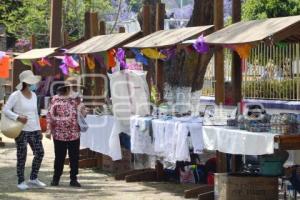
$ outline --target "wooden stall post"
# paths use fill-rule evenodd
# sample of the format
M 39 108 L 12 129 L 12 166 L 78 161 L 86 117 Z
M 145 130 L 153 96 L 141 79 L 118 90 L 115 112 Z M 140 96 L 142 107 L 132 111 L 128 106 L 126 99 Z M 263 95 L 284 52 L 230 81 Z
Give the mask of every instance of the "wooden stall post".
M 99 20 L 99 35 L 106 35 L 106 25 L 105 21 L 101 20 L 100 22 Z M 105 90 L 104 85 L 105 83 L 102 81 L 98 81 L 95 83 L 100 85 L 96 85 L 100 88 L 99 89 L 100 94 L 104 94 L 105 91 L 103 90 Z M 105 75 L 106 73 L 106 69 L 104 68 L 97 68 L 97 73 L 101 73 Z
M 31 49 L 34 49 L 36 46 L 36 39 L 35 35 L 31 35 L 31 40 L 30 38 L 31 45 Z
M 99 34 L 98 19 L 98 14 L 94 12 L 87 11 L 86 13 L 85 11 L 85 19 L 84 17 L 85 23 L 85 30 L 84 35 L 85 39 L 88 39 Z M 81 159 L 79 162 L 79 167 L 84 168 L 96 167 L 97 163 L 103 158 L 96 158 L 96 153 L 90 150 L 85 150 L 88 152 L 86 153 L 88 158 Z M 98 95 L 98 93 L 102 91 L 98 90 L 100 91 L 97 90 L 97 94 L 93 94 L 92 90 L 93 88 L 93 83 L 97 84 L 97 80 L 94 80 L 95 78 L 87 76 L 88 77 L 85 77 L 86 88 L 84 95 L 90 96 L 94 95 Z M 98 73 L 95 71 L 96 72 L 91 72 L 87 70 L 85 74 Z M 95 100 L 90 100 L 86 101 L 93 104 Z M 81 59 L 86 59 L 83 57 L 81 57 Z M 85 68 L 89 68 L 86 65 Z M 97 66 L 96 69 L 94 70 L 97 70 Z
M 125 27 L 119 27 L 119 33 L 125 33 L 126 31 Z
M 237 105 L 241 102 L 242 98 L 242 73 L 241 60 L 237 52 L 233 51 L 232 54 L 232 72 L 231 76 L 232 80 L 231 85 L 232 85 L 233 99 L 235 105 Z M 232 19 L 233 23 L 237 23 L 237 22 L 241 21 L 241 0 L 233 0 L 232 3 Z M 238 160 L 241 161 L 241 156 L 238 156 L 232 155 L 231 164 L 233 173 L 237 171 L 239 167 Z
M 164 64 L 162 60 L 157 59 L 156 61 L 155 68 L 155 84 L 157 88 L 159 96 L 160 101 L 162 102 L 164 98 Z M 164 24 L 165 8 L 165 4 L 161 3 L 157 3 L 156 6 L 156 31 L 164 30 Z M 156 167 L 157 179 L 158 181 L 162 181 L 164 178 L 163 164 L 158 161 L 157 160 Z
M 105 21 L 100 21 L 99 24 L 99 35 L 105 35 L 106 33 L 106 25 Z
M 85 30 L 84 35 L 86 39 L 88 39 L 94 36 L 98 35 L 99 31 L 98 22 L 98 13 L 94 12 L 90 12 L 88 10 L 85 14 Z
M 156 63 L 155 69 L 156 73 L 156 87 L 157 87 L 160 99 L 160 101 L 163 101 L 164 95 L 163 90 L 164 92 L 164 70 L 163 68 L 164 64 L 162 60 L 158 60 L 157 58 Z M 161 3 L 157 3 L 156 6 L 156 31 L 163 30 L 164 28 L 164 24 L 165 8 L 165 4 Z
M 151 6 L 147 4 L 146 3 L 143 7 L 143 13 L 142 11 L 143 18 L 142 27 L 143 35 L 144 37 L 150 34 L 151 34 L 151 16 L 150 18 L 151 12 Z M 152 70 L 151 67 L 150 67 L 146 77 L 149 88 L 149 91 L 151 91 L 151 74 Z
M 96 12 L 91 12 L 90 15 L 90 21 L 89 19 L 90 25 L 90 37 L 92 37 L 98 35 L 99 31 L 98 20 L 98 13 Z
M 134 170 L 118 175 L 115 177 L 119 180 L 124 179 L 128 182 L 151 181 L 160 181 L 157 179 L 159 179 L 163 178 L 163 172 L 162 174 L 163 169 L 162 165 L 160 163 L 156 163 L 156 169 L 152 169 Z M 148 4 L 144 4 L 143 6 L 142 17 L 142 27 L 143 35 L 144 37 L 152 33 L 153 32 L 151 20 L 152 19 L 151 14 L 151 8 L 153 7 Z M 147 75 L 147 81 L 150 91 L 151 82 L 152 66 L 150 66 Z M 159 26 L 156 22 L 157 28 L 159 30 L 163 29 L 164 24 L 163 26 L 164 21 L 159 21 Z M 160 9 L 164 12 L 164 5 L 157 5 L 157 10 Z M 165 15 L 161 13 L 158 17 L 156 13 L 156 19 L 160 18 Z M 162 72 L 161 75 L 163 75 Z
M 69 37 L 68 32 L 64 32 L 64 37 L 63 41 L 64 45 L 68 45 L 69 43 Z
M 94 36 L 98 35 L 99 31 L 98 32 L 98 20 L 97 13 L 92 13 L 88 11 L 88 12 L 85 13 L 85 34 L 84 32 L 85 39 L 88 39 Z M 94 95 L 92 93 L 93 84 L 92 86 L 92 84 L 93 82 L 91 77 L 85 77 L 86 81 L 85 80 L 86 86 L 85 95 L 90 96 Z M 90 74 L 91 73 L 87 70 L 86 74 Z M 88 102 L 94 102 L 90 100 L 89 100 Z M 84 57 L 80 58 L 83 59 L 84 59 Z M 88 68 L 86 65 L 85 68 Z M 95 28 L 96 26 L 97 28 Z
M 215 98 L 216 104 L 223 104 L 225 100 L 224 85 L 224 55 L 223 48 L 219 46 L 215 53 L 215 77 L 216 81 L 215 90 Z M 214 0 L 214 19 L 215 31 L 222 29 L 224 25 L 224 21 L 223 16 L 224 18 L 224 13 L 223 9 L 224 5 L 223 0 Z
M 86 12 L 85 13 L 84 19 L 85 21 L 85 28 L 84 35 L 85 39 L 89 39 L 91 36 L 91 30 L 90 25 L 91 27 L 90 20 L 90 12 L 88 11 Z
M 234 51 L 233 50 L 232 67 L 232 83 L 233 95 L 234 103 L 237 104 L 241 101 L 242 97 L 242 73 L 241 60 L 238 54 Z M 233 0 L 232 3 L 232 19 L 233 23 L 236 23 L 241 21 L 241 0 Z
M 147 35 L 151 34 L 151 27 L 150 23 L 151 25 L 150 18 L 150 5 L 144 5 L 143 8 L 143 22 L 142 24 L 143 36 L 147 36 Z
M 215 103 L 219 105 L 219 104 L 223 104 L 225 102 L 224 83 L 224 55 L 223 48 L 219 46 L 216 50 L 215 55 L 215 77 L 216 81 L 215 86 Z M 214 19 L 215 31 L 222 29 L 224 25 L 224 4 L 223 0 L 214 0 Z M 220 172 L 225 172 L 227 171 L 226 160 L 226 155 L 222 153 L 218 152 L 217 153 L 217 171 Z
M 91 36 L 91 30 L 90 25 L 91 27 L 90 18 L 90 13 L 91 12 L 87 11 L 84 16 L 85 26 L 84 33 L 84 37 L 86 40 L 90 38 Z M 86 89 L 84 92 L 84 95 L 91 96 L 91 82 L 90 78 L 86 77 L 84 77 L 85 81 L 85 85 Z M 84 57 L 81 57 L 81 59 L 84 59 Z M 86 66 L 85 66 L 83 67 L 88 67 Z M 85 63 L 84 61 L 83 63 Z
M 51 0 L 51 14 L 50 33 L 50 44 L 49 42 L 50 47 L 58 47 L 62 45 L 62 0 Z

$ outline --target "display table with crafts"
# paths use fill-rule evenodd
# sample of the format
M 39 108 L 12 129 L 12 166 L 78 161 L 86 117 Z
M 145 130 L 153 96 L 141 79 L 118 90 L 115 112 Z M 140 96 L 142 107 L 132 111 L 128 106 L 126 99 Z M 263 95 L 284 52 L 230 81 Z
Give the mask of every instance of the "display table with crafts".
M 216 150 L 225 153 L 231 154 L 254 155 L 259 155 L 270 154 L 274 153 L 274 149 L 289 150 L 300 150 L 300 135 L 279 135 L 268 132 L 252 132 L 244 130 L 234 129 L 230 127 L 222 126 L 203 126 L 203 136 L 204 148 L 210 150 Z
M 257 190 L 264 191 L 259 199 L 278 199 L 278 177 L 283 177 L 282 182 L 290 181 L 297 176 L 297 166 L 295 167 L 297 160 L 294 151 L 285 151 L 288 150 L 300 150 L 300 136 L 299 131 L 300 119 L 300 115 L 292 113 L 268 114 L 266 110 L 260 105 L 254 104 L 246 104 L 243 114 L 238 115 L 234 111 L 232 116 L 222 110 L 216 108 L 206 111 L 204 119 L 204 126 L 202 126 L 203 142 L 205 149 L 218 151 L 223 153 L 235 155 L 250 155 L 243 158 L 243 166 L 240 162 L 238 173 L 228 174 L 215 174 L 215 197 L 225 199 L 229 195 L 234 195 L 235 199 L 246 198 L 249 194 L 245 195 L 248 191 Z M 228 166 L 236 169 L 236 157 L 227 155 L 226 160 Z M 247 184 L 247 187 L 241 187 L 240 184 Z M 231 163 L 228 162 L 231 157 Z
M 204 119 L 203 134 L 204 147 L 209 150 L 216 150 L 225 153 L 231 154 L 254 155 L 274 154 L 274 149 L 287 150 L 296 150 L 300 149 L 300 136 L 299 132 L 300 122 L 300 115 L 294 114 L 292 113 L 268 114 L 262 105 L 256 104 L 246 104 L 244 113 L 238 116 L 235 111 L 231 112 L 231 116 L 227 113 L 218 107 L 207 109 Z M 223 124 L 219 124 L 221 120 Z
M 204 183 L 205 177 L 200 178 L 200 176 L 194 179 L 193 171 L 197 171 L 199 166 L 200 174 L 204 174 L 205 163 L 211 158 L 210 155 L 214 156 L 214 153 L 204 151 L 202 132 L 202 117 L 195 117 L 187 115 L 179 116 L 163 115 L 161 116 L 148 116 L 144 117 L 136 116 L 132 116 L 130 120 L 131 152 L 137 157 L 148 155 L 146 158 L 150 158 L 151 161 L 155 161 L 155 169 L 153 169 L 153 162 L 150 166 L 144 167 L 142 171 L 138 169 L 121 176 L 119 178 L 128 181 L 126 182 L 143 181 L 174 181 L 175 179 L 181 183 Z M 144 161 L 140 159 L 134 161 L 142 162 Z M 205 187 L 206 190 L 211 189 L 211 187 Z M 193 193 L 193 191 L 189 191 L 188 194 Z M 208 168 L 211 165 L 207 165 Z
M 173 163 L 176 163 L 176 161 L 185 161 L 189 162 L 191 161 L 189 149 L 193 148 L 193 153 L 197 154 L 201 154 L 203 152 L 202 129 L 202 119 L 199 117 L 167 117 L 161 118 L 145 117 L 141 117 L 135 116 L 131 118 L 130 125 L 131 145 L 131 149 L 132 153 L 139 154 L 143 154 L 152 155 L 160 157 L 166 161 Z
M 211 150 L 216 150 L 225 153 L 231 154 L 252 155 L 259 155 L 270 154 L 274 153 L 275 146 L 274 139 L 276 135 L 271 133 L 263 132 L 251 132 L 244 130 L 234 129 L 230 127 L 220 126 L 203 126 L 203 134 L 204 148 Z

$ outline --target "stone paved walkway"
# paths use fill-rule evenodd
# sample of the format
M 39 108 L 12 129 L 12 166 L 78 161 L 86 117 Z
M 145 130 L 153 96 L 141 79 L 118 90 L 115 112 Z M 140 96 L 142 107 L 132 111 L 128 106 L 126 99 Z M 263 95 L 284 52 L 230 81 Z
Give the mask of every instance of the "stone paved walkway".
M 6 144 L 5 148 L 0 148 L 0 200 L 82 200 L 151 200 L 179 200 L 183 199 L 183 189 L 181 185 L 165 183 L 127 183 L 123 181 L 116 181 L 111 177 L 105 174 L 93 171 L 92 169 L 88 169 L 80 170 L 80 174 L 79 179 L 83 187 L 79 189 L 75 189 L 68 186 L 69 182 L 68 176 L 69 170 L 67 166 L 65 168 L 65 172 L 60 187 L 48 187 L 45 189 L 32 189 L 24 192 L 20 191 L 16 188 L 16 151 L 14 141 L 3 138 L 3 139 Z M 45 149 L 45 156 L 40 173 L 40 179 L 49 185 L 53 171 L 53 148 L 52 141 L 45 138 L 43 141 Z M 29 177 L 32 154 L 30 148 L 28 147 L 29 156 L 26 165 L 26 177 Z

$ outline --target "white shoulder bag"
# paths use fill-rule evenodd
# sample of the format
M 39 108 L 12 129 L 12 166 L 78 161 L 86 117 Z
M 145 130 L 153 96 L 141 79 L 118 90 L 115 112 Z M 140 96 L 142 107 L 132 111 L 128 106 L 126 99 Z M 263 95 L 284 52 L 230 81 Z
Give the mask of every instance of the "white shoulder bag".
M 4 113 L 2 109 L 0 125 L 0 129 L 3 135 L 9 138 L 13 139 L 17 138 L 20 134 L 23 128 L 24 128 L 24 124 L 18 121 L 13 121 L 15 120 L 9 119 Z

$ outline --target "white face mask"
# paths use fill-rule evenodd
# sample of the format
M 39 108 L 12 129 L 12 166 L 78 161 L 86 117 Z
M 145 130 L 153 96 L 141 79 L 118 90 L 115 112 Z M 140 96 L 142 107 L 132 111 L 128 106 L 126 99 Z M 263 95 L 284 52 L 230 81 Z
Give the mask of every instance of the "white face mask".
M 80 96 L 80 92 L 70 91 L 69 97 L 70 96 L 72 98 L 78 98 Z

